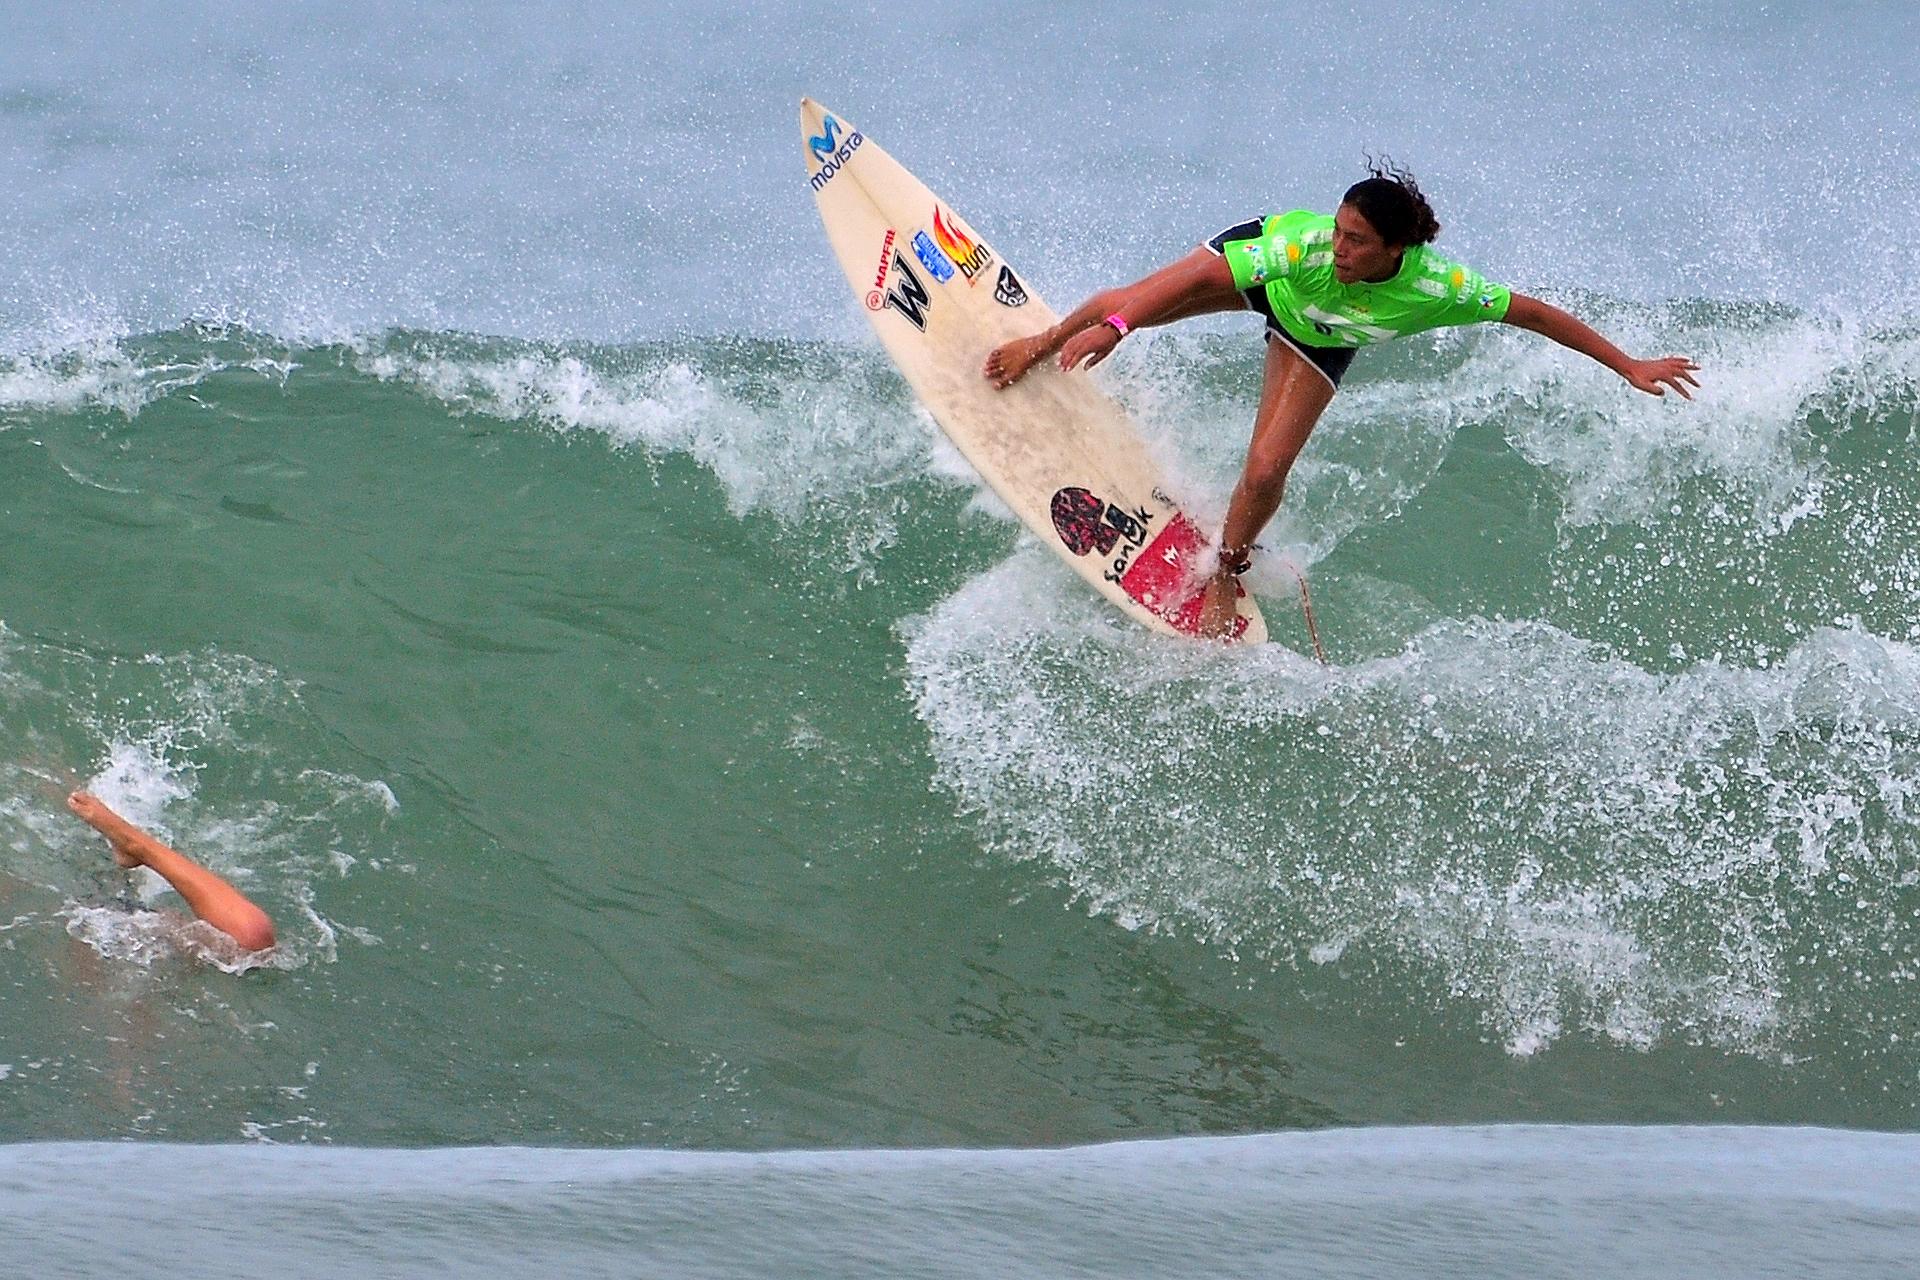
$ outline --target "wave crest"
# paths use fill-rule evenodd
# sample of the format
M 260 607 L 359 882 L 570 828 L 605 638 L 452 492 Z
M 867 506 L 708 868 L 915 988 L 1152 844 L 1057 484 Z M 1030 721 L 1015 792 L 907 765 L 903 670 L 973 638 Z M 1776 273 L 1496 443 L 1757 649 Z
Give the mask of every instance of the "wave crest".
M 1233 657 L 1166 644 L 1142 653 L 1136 639 L 1022 607 L 1020 583 L 1054 571 L 1025 556 L 986 574 L 907 628 L 910 687 L 932 742 L 938 777 L 1004 855 L 1046 861 L 1087 908 L 1127 925 L 1189 933 L 1252 959 L 1334 964 L 1419 999 L 1466 1007 L 1515 1054 L 1532 1053 L 1575 1029 L 1644 1049 L 1669 1036 L 1777 1058 L 1799 1052 L 1812 1022 L 1888 999 L 1920 969 L 1908 921 L 1920 897 L 1920 652 L 1859 632 L 1820 630 L 1767 671 L 1703 664 L 1662 676 L 1544 624 L 1472 621 L 1435 624 L 1393 655 L 1332 671 L 1277 646 Z

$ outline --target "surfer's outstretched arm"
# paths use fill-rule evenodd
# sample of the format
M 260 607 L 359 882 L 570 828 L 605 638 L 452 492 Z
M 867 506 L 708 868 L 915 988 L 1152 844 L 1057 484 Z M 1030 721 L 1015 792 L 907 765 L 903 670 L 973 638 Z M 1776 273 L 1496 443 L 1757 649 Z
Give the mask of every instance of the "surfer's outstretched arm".
M 988 354 L 982 373 L 997 387 L 1008 387 L 1043 357 L 1058 351 L 1062 370 L 1098 364 L 1117 346 L 1124 332 L 1107 321 L 1114 316 L 1129 330 L 1157 325 L 1209 312 L 1243 309 L 1244 301 L 1234 287 L 1231 271 L 1218 254 L 1202 248 L 1137 282 L 1096 293 L 1057 324 L 1037 334 L 1003 344 Z
M 1505 323 L 1537 332 L 1566 347 L 1591 358 L 1625 378 L 1635 388 L 1656 396 L 1663 396 L 1668 386 L 1688 401 L 1692 398 L 1688 388 L 1700 385 L 1691 375 L 1700 367 L 1689 358 L 1673 356 L 1650 360 L 1635 360 L 1581 320 L 1562 309 L 1515 291 L 1504 319 Z
M 161 875 L 184 899 L 197 917 L 230 936 L 248 952 L 271 948 L 276 940 L 273 925 L 266 913 L 223 878 L 171 848 L 118 814 L 97 797 L 85 791 L 74 791 L 66 802 L 73 812 L 107 838 L 121 866 L 145 865 Z

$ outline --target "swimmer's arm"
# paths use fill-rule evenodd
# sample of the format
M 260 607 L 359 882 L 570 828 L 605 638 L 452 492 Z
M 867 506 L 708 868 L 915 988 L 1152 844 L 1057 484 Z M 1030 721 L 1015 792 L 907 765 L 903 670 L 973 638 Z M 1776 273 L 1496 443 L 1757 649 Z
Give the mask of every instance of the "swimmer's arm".
M 1688 401 L 1692 399 L 1688 386 L 1699 386 L 1691 374 L 1699 368 L 1690 358 L 1674 356 L 1651 360 L 1635 360 L 1578 318 L 1557 307 L 1514 291 L 1503 322 L 1540 334 L 1599 363 L 1623 377 L 1637 389 L 1659 397 L 1670 387 Z

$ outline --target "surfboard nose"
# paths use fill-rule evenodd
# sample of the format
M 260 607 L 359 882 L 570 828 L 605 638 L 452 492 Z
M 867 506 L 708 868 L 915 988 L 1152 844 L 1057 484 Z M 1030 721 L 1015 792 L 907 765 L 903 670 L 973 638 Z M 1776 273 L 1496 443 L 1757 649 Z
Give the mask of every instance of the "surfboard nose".
M 800 101 L 800 116 L 802 123 L 811 127 L 817 125 L 822 119 L 833 117 L 845 124 L 845 117 L 827 107 L 821 102 L 808 96 L 803 96 Z
M 803 96 L 800 101 L 799 118 L 802 129 L 812 134 L 819 132 L 825 119 L 833 117 L 834 113 L 820 102 L 808 96 Z

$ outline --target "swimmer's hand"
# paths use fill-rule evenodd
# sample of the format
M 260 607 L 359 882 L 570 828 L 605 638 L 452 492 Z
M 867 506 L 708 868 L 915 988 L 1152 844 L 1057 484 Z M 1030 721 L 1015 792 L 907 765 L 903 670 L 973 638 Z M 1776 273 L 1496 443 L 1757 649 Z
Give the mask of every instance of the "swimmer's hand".
M 1692 375 L 1700 369 L 1690 358 L 1671 356 L 1664 358 L 1631 362 L 1622 375 L 1638 390 L 1656 396 L 1663 396 L 1669 386 L 1683 398 L 1690 401 L 1692 397 L 1687 388 L 1700 386 Z

